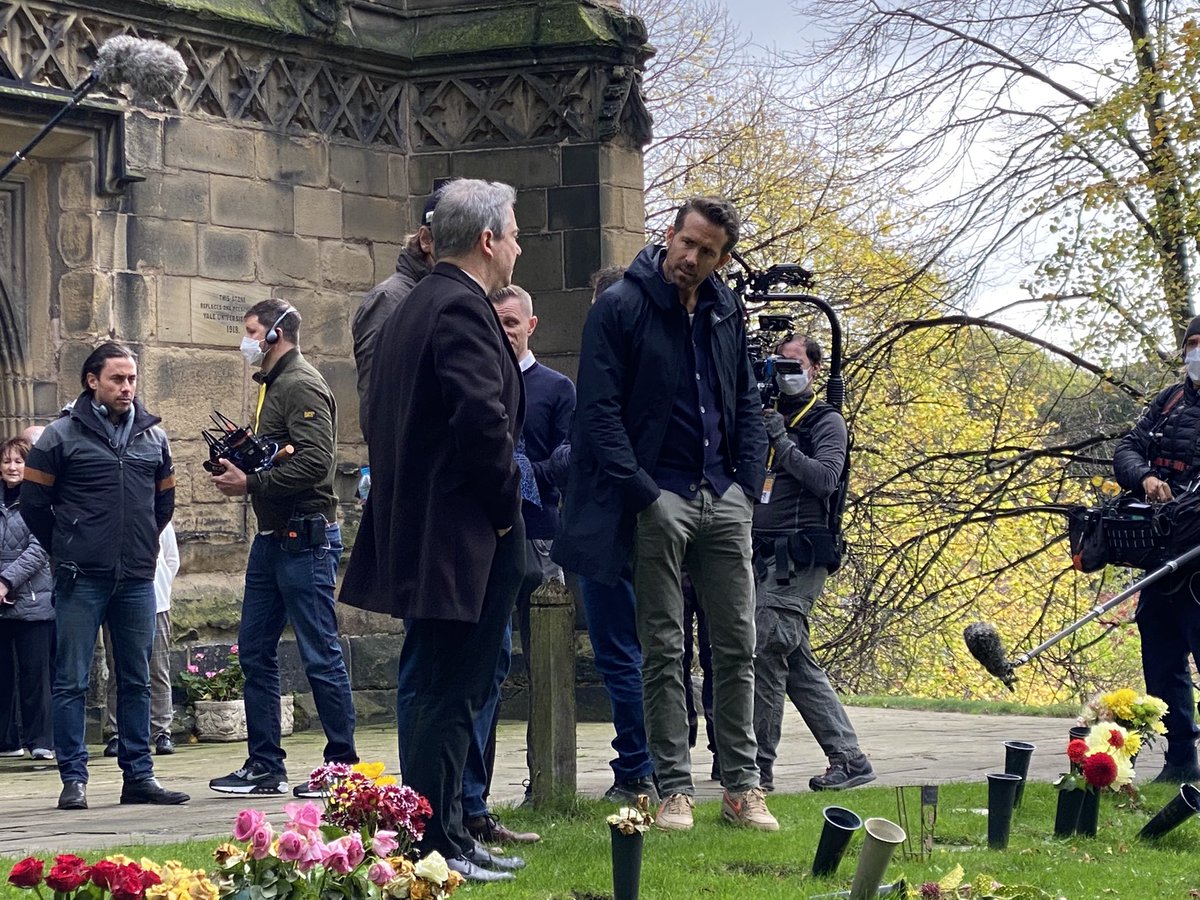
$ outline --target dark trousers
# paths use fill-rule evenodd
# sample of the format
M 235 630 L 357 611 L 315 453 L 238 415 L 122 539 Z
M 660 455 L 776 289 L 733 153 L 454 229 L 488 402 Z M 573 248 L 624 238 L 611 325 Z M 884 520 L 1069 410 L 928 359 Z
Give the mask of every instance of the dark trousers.
M 1165 701 L 1168 707 L 1164 720 L 1167 742 L 1165 761 L 1169 766 L 1196 766 L 1196 739 L 1200 731 L 1196 726 L 1195 706 L 1189 656 L 1200 665 L 1200 603 L 1196 600 L 1200 592 L 1200 572 L 1195 572 L 1181 580 L 1168 578 L 1151 585 L 1141 591 L 1137 609 L 1137 623 L 1141 639 L 1143 671 L 1147 692 Z
M 465 762 L 473 736 L 473 723 L 482 713 L 493 687 L 499 654 L 525 568 L 524 527 L 519 521 L 508 534 L 497 541 L 478 623 L 425 619 L 410 620 L 398 664 L 397 709 L 399 749 L 404 783 L 429 799 L 433 812 L 425 831 L 421 852 L 436 850 L 447 858 L 460 856 L 474 846 L 463 822 L 462 785 Z
M 0 747 L 5 750 L 53 748 L 51 684 L 55 634 L 54 620 L 29 622 L 5 618 L 0 620 L 0 734 L 11 736 L 11 746 Z M 18 708 L 20 712 L 20 730 L 16 729 Z

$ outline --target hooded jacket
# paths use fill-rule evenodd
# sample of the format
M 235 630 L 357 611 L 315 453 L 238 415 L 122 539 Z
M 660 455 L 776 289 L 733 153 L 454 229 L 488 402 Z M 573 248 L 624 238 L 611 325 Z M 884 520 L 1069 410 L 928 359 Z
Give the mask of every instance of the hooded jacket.
M 49 425 L 27 459 L 19 509 L 33 536 L 49 551 L 56 567 L 71 566 L 84 575 L 120 579 L 154 579 L 159 548 L 159 534 L 173 515 L 175 479 L 168 439 L 158 425 L 160 418 L 147 412 L 135 398 L 130 438 L 124 447 L 115 447 L 92 410 L 91 392 L 84 392 L 66 414 Z
M 662 246 L 650 246 L 639 253 L 622 280 L 603 293 L 588 315 L 582 341 L 570 466 L 560 530 L 551 555 L 565 569 L 611 584 L 630 560 L 637 513 L 655 501 L 661 492 L 651 474 L 658 462 L 680 379 L 688 376 L 685 324 L 678 312 L 678 289 L 661 275 Z M 759 393 L 748 354 L 744 316 L 735 294 L 711 275 L 699 289 L 717 293 L 710 326 L 710 353 L 718 380 L 721 424 L 735 486 L 754 499 L 760 494 L 765 474 L 766 439 Z
M 20 621 L 47 621 L 56 618 L 51 597 L 53 586 L 48 554 L 31 533 L 20 513 L 20 499 L 10 506 L 0 506 L 0 577 L 9 587 L 8 597 L 13 603 L 0 604 L 0 619 Z

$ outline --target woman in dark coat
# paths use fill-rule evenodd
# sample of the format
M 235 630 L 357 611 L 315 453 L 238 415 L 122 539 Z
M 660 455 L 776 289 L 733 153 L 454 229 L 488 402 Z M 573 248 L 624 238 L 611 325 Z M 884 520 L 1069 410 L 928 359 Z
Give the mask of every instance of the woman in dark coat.
M 0 740 L 8 740 L 17 735 L 15 716 L 19 704 L 21 723 L 16 745 L 0 747 L 0 756 L 21 757 L 28 748 L 33 759 L 54 759 L 50 694 L 55 614 L 52 602 L 52 578 L 47 553 L 29 531 L 19 512 L 20 488 L 30 444 L 22 438 L 12 438 L 0 445 L 0 476 L 3 486 L 0 514 Z

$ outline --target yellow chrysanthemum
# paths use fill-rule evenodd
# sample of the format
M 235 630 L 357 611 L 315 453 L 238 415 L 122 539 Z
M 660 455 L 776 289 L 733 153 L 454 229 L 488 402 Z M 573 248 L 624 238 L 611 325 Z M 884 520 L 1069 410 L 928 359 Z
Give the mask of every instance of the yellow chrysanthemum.
M 106 858 L 106 860 L 114 863 L 118 865 L 126 865 L 135 864 L 134 860 L 121 854 L 115 854 Z
M 393 776 L 383 776 L 375 779 L 376 785 L 381 787 L 386 786 L 395 785 L 398 783 L 396 778 Z
M 352 770 L 361 774 L 373 781 L 380 777 L 383 773 L 385 769 L 385 764 L 379 761 L 367 763 L 359 763 L 354 765 Z
M 1115 718 L 1131 722 L 1134 718 L 1134 706 L 1138 700 L 1138 695 L 1131 689 L 1123 688 L 1104 695 L 1102 701 L 1109 709 Z
M 1140 734 L 1136 731 L 1129 731 L 1125 738 L 1125 753 L 1130 758 L 1137 755 L 1140 751 L 1142 746 L 1142 739 Z

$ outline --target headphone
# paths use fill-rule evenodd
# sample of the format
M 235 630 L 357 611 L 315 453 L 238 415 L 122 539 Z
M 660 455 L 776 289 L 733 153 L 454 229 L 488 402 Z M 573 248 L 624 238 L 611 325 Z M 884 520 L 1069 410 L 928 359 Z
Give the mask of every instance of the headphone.
M 289 315 L 294 313 L 299 316 L 298 311 L 293 307 L 289 306 L 276 320 L 267 332 L 265 336 L 265 343 L 272 345 L 276 344 L 280 337 L 280 333 L 277 328 L 281 321 Z

